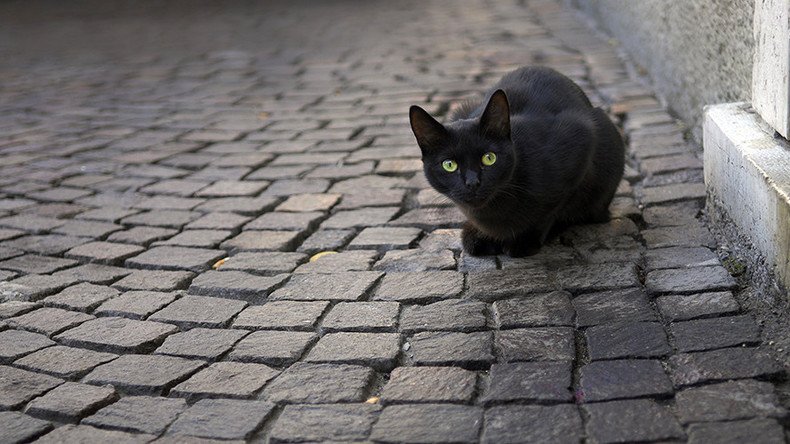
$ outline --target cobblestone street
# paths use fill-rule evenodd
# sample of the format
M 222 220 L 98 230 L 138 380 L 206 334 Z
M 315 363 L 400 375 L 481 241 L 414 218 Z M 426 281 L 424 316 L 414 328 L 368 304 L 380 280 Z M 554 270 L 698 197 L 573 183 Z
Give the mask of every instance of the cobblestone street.
M 36 24 L 31 2 L 1 3 L 0 79 L 0 442 L 208 442 L 213 439 L 261 442 L 704 442 L 785 442 L 785 410 L 774 387 L 786 370 L 762 339 L 760 325 L 736 300 L 739 284 L 718 259 L 716 240 L 700 218 L 706 197 L 699 148 L 685 141 L 683 130 L 649 90 L 634 78 L 606 37 L 594 32 L 572 11 L 553 1 L 337 1 L 180 4 L 99 11 L 71 21 L 56 5 Z M 461 213 L 428 186 L 408 119 L 408 107 L 416 103 L 440 118 L 465 99 L 477 97 L 505 73 L 527 63 L 549 65 L 574 79 L 623 129 L 628 139 L 628 165 L 606 224 L 571 227 L 533 257 L 468 257 L 460 249 Z

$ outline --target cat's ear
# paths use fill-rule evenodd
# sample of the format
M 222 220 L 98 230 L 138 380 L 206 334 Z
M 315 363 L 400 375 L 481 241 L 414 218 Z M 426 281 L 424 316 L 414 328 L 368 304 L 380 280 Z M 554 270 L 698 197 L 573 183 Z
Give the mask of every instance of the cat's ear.
M 480 131 L 483 136 L 495 139 L 510 139 L 510 117 L 509 104 L 505 92 L 500 89 L 493 93 L 480 119 Z
M 409 117 L 412 130 L 422 151 L 426 152 L 434 149 L 438 149 L 447 138 L 448 134 L 444 126 L 433 118 L 425 110 L 415 105 L 410 107 Z

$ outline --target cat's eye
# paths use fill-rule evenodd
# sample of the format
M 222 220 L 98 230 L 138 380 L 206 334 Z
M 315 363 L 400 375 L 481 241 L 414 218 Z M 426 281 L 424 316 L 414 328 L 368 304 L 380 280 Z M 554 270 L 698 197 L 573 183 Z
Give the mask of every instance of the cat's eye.
M 494 164 L 495 163 L 497 158 L 495 153 L 491 152 L 486 152 L 482 157 L 482 164 L 486 166 L 490 166 Z
M 453 172 L 457 170 L 458 166 L 457 162 L 453 160 L 448 159 L 443 161 L 442 164 L 443 169 L 448 172 Z

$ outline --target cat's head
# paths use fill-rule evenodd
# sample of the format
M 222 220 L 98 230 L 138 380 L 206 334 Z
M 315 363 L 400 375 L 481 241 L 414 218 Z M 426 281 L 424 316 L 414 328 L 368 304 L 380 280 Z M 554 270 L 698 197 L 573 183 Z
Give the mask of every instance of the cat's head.
M 438 191 L 459 204 L 474 208 L 483 207 L 500 187 L 510 179 L 515 164 L 514 149 L 511 138 L 509 103 L 503 90 L 497 90 L 490 98 L 484 111 L 480 117 L 452 122 L 445 126 L 434 119 L 424 110 L 417 106 L 410 107 L 410 121 L 412 130 L 421 149 L 425 175 L 431 185 Z

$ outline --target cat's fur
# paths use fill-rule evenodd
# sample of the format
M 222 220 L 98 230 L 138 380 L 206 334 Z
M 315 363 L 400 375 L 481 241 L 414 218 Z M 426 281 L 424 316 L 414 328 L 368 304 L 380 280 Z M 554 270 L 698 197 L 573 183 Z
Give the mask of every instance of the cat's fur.
M 472 255 L 496 254 L 503 252 L 515 257 L 535 254 L 550 234 L 571 224 L 608 221 L 608 208 L 623 174 L 624 162 L 624 144 L 620 133 L 603 110 L 593 107 L 585 94 L 573 81 L 552 69 L 544 67 L 524 67 L 505 75 L 481 103 L 466 104 L 453 114 L 446 125 L 440 124 L 419 106 L 412 106 L 410 110 L 411 126 L 421 150 L 425 176 L 434 188 L 451 199 L 468 218 L 462 230 L 463 247 Z M 494 152 L 498 158 L 492 166 L 484 166 L 480 160 L 486 152 Z M 451 174 L 443 169 L 442 162 L 448 159 L 456 160 L 459 168 Z

